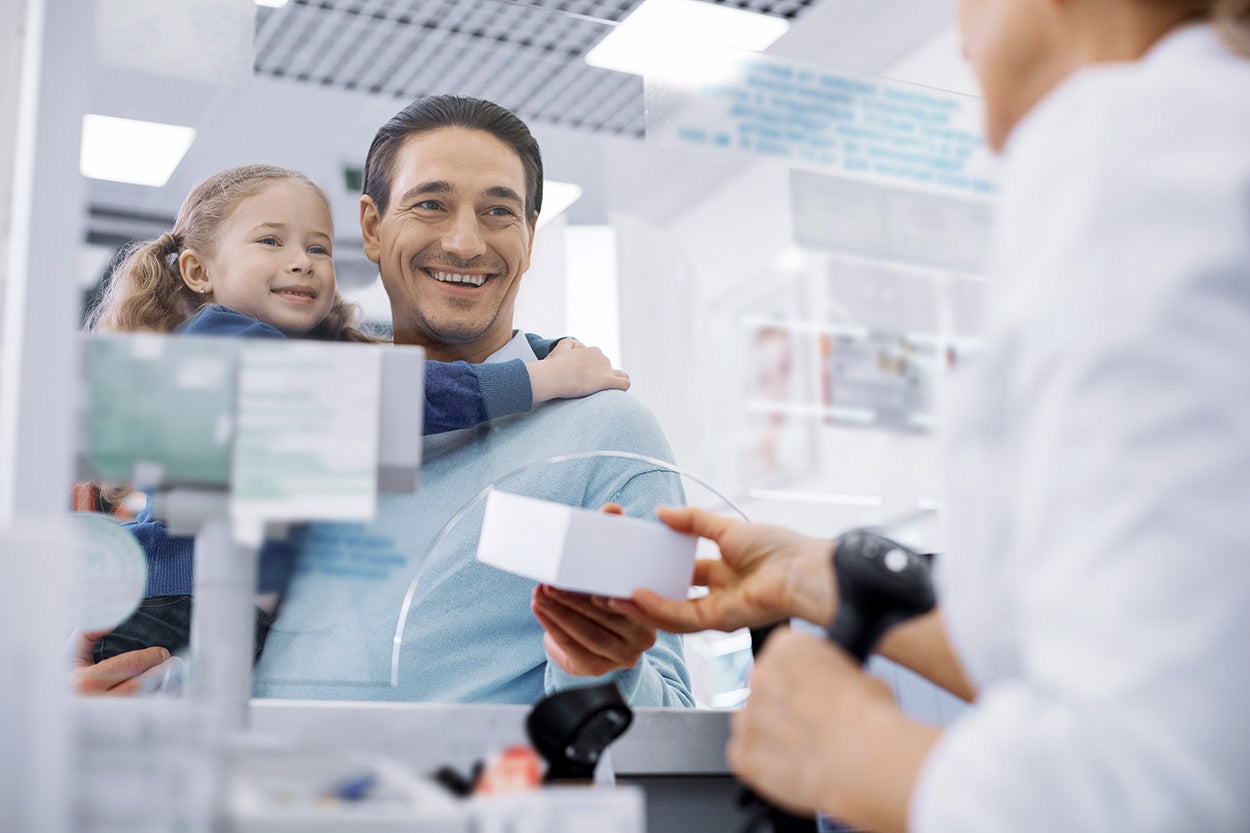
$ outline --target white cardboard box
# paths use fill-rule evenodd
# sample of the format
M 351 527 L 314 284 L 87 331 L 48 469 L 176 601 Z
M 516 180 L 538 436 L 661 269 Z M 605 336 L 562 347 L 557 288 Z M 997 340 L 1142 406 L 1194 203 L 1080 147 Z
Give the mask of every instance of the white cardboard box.
M 672 599 L 685 599 L 693 572 L 697 537 L 672 531 L 661 523 L 599 512 L 494 490 L 488 495 L 477 555 L 480 562 L 566 590 L 606 596 L 627 597 L 640 588 L 647 588 Z

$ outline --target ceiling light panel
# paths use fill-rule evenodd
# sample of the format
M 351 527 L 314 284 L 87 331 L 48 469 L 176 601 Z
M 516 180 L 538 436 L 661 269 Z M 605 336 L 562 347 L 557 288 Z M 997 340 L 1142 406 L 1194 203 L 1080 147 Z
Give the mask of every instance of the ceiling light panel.
M 81 173 L 89 178 L 154 187 L 163 187 L 195 139 L 196 131 L 192 127 L 88 114 L 83 116 L 80 167 Z
M 527 120 L 612 135 L 640 138 L 646 133 L 641 78 L 585 65 L 583 57 L 636 8 L 643 0 L 530 0 L 516 3 L 499 0 L 290 0 L 282 9 L 258 8 L 255 65 L 256 74 L 289 81 L 360 92 L 407 101 L 429 94 L 456 93 L 494 100 Z M 732 0 L 712 3 L 792 19 L 813 4 L 814 0 Z

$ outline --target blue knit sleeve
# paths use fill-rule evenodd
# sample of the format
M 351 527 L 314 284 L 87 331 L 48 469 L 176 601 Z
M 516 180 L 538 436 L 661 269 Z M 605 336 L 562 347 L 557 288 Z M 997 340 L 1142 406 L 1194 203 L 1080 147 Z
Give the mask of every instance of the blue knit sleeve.
M 537 358 L 541 360 L 546 358 L 558 343 L 565 338 L 569 338 L 569 336 L 564 336 L 553 339 L 544 339 L 537 335 L 532 333 L 526 333 L 526 338 L 530 346 Z
M 286 339 L 285 335 L 275 327 L 229 308 L 216 304 L 203 307 L 190 319 L 177 329 L 179 333 L 190 335 L 229 336 L 235 337 L 254 338 Z
M 463 361 L 450 363 L 427 361 L 425 383 L 425 416 L 423 433 L 427 435 L 471 427 L 494 418 L 529 411 L 533 406 L 532 389 L 528 372 L 522 359 L 514 359 L 507 362 L 472 364 Z

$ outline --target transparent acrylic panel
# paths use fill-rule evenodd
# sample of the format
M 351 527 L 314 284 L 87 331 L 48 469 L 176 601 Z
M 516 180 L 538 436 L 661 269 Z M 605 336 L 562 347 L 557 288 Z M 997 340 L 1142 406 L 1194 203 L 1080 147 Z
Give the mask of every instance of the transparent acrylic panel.
M 582 198 L 536 233 L 532 264 L 518 296 L 516 327 L 548 336 L 571 334 L 595 344 L 600 334 L 564 311 L 567 288 L 589 277 L 564 262 L 570 227 L 610 228 L 615 245 L 594 270 L 612 274 L 622 354 L 611 357 L 632 374 L 634 398 L 656 416 L 678 464 L 739 502 L 750 517 L 825 536 L 942 504 L 944 475 L 937 455 L 943 376 L 978 351 L 987 293 L 986 252 L 994 208 L 992 168 L 984 167 L 976 99 L 880 78 L 886 68 L 807 48 L 801 60 L 738 53 L 701 62 L 721 73 L 714 83 L 621 73 L 589 65 L 585 58 L 637 4 L 588 1 L 567 15 L 544 3 L 347 0 L 292 2 L 279 9 L 253 8 L 250 72 L 190 77 L 176 67 L 102 66 L 92 91 L 92 109 L 103 114 L 195 127 L 196 141 L 163 187 L 91 181 L 83 279 L 96 277 L 118 245 L 165 232 L 193 184 L 231 165 L 264 161 L 303 171 L 327 191 L 336 224 L 335 257 L 340 289 L 382 326 L 390 323 L 390 306 L 358 239 L 359 172 L 375 130 L 406 103 L 423 94 L 451 92 L 485 97 L 512 109 L 530 125 L 543 148 L 546 176 L 581 186 Z M 422 491 L 413 497 L 383 496 L 379 520 L 369 525 L 316 524 L 295 533 L 303 555 L 258 668 L 258 693 L 273 695 L 371 699 L 495 696 L 475 684 L 453 685 L 455 657 L 436 656 L 456 613 L 504 604 L 475 594 L 472 515 L 444 543 L 460 560 L 425 553 L 439 529 L 486 485 L 530 460 L 605 442 L 543 432 L 541 412 L 532 416 L 534 438 L 504 454 L 485 453 L 491 429 L 428 444 Z M 739 636 L 703 635 L 686 639 L 687 666 L 714 682 L 695 691 L 701 705 L 731 707 L 742 703 L 747 660 Z M 821 42 L 819 26 L 850 36 L 869 22 L 826 8 L 798 14 L 782 47 Z M 400 644 L 400 687 L 391 686 L 396 624 L 413 577 L 418 579 Z M 916 44 L 948 22 L 917 18 L 890 24 Z M 503 595 L 512 621 L 528 616 L 529 594 L 514 589 Z M 848 377 L 890 408 L 843 399 Z M 573 484 L 571 476 L 525 484 L 538 497 Z M 684 483 L 690 502 L 726 511 L 724 504 Z M 463 677 L 499 658 L 471 653 Z M 583 484 L 585 506 L 604 497 Z
M 453 445 L 426 465 L 424 491 L 396 501 L 380 521 L 367 527 L 319 524 L 307 531 L 299 574 L 271 633 L 258 669 L 257 691 L 266 696 L 525 703 L 533 703 L 544 691 L 548 659 L 543 646 L 543 631 L 529 609 L 536 582 L 475 561 L 487 494 L 493 489 L 590 510 L 616 502 L 628 516 L 653 520 L 656 506 L 684 504 L 688 494 L 730 513 L 737 511 L 712 489 L 664 461 L 634 452 L 587 450 L 517 467 L 516 444 L 526 436 L 505 427 L 480 441 Z M 681 638 L 665 635 L 647 663 L 671 680 L 673 691 L 660 701 L 721 707 L 738 704 L 721 696 L 742 688 L 740 674 L 725 678 L 723 667 L 735 658 L 690 663 L 691 679 L 687 678 Z M 439 495 L 466 492 L 471 481 L 477 491 L 461 506 L 450 505 Z M 309 670 L 312 648 L 320 659 Z M 702 556 L 715 556 L 712 548 L 699 550 Z M 541 411 L 529 419 L 544 420 Z

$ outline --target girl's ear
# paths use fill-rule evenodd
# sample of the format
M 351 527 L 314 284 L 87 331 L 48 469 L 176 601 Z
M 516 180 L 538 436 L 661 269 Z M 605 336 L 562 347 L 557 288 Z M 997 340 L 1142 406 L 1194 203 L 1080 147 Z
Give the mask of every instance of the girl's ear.
M 204 260 L 193 250 L 188 249 L 181 252 L 177 260 L 178 269 L 184 283 L 196 294 L 207 294 L 212 291 L 211 285 Z

